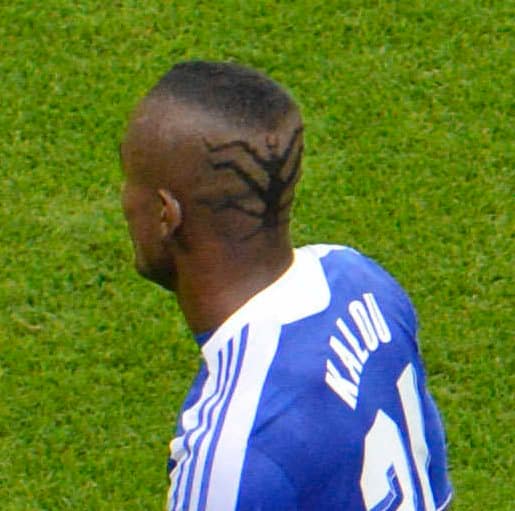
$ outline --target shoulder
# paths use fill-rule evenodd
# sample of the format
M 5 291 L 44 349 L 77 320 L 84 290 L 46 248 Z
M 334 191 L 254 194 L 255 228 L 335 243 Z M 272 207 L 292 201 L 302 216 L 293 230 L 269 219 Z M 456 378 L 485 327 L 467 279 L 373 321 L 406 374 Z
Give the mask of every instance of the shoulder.
M 361 299 L 366 293 L 373 293 L 376 298 L 391 315 L 404 323 L 407 329 L 415 336 L 418 325 L 417 315 L 409 295 L 396 279 L 383 266 L 373 259 L 351 247 L 341 245 L 320 244 L 316 245 L 308 245 L 296 250 L 319 260 L 324 272 L 325 277 L 332 295 L 344 295 L 349 302 L 356 299 Z
M 296 249 L 299 253 L 308 254 L 312 257 L 319 259 L 323 265 L 325 270 L 337 270 L 340 275 L 345 275 L 349 278 L 358 278 L 366 277 L 386 280 L 400 287 L 396 280 L 376 261 L 368 256 L 349 246 L 330 244 L 317 244 L 313 245 L 309 245 Z

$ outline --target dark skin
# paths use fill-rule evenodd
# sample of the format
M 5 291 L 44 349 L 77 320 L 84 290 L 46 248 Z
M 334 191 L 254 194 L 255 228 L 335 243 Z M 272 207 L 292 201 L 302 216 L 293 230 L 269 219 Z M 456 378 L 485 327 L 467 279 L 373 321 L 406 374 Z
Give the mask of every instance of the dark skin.
M 146 98 L 136 110 L 121 146 L 121 159 L 126 178 L 122 201 L 135 251 L 137 269 L 145 277 L 175 292 L 186 319 L 193 332 L 200 333 L 214 329 L 258 292 L 276 280 L 292 263 L 293 253 L 287 224 L 278 225 L 272 230 L 264 231 L 243 242 L 236 234 L 256 231 L 256 219 L 235 210 L 228 210 L 221 215 L 198 200 L 221 186 L 212 175 L 206 139 L 211 144 L 222 144 L 244 137 L 260 154 L 266 154 L 272 142 L 280 150 L 288 145 L 288 137 L 302 125 L 298 113 L 293 111 L 275 131 L 269 132 L 234 127 L 199 108 L 182 104 L 169 98 Z M 237 179 L 225 179 L 222 193 L 237 194 L 247 191 L 245 185 Z M 237 147 L 228 149 L 230 156 L 242 158 Z

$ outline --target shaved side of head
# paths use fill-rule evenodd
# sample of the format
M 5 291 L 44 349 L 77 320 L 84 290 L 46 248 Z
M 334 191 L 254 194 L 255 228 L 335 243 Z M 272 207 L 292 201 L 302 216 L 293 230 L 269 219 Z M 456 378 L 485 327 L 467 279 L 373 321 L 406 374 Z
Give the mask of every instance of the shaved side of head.
M 127 134 L 123 155 L 139 179 L 153 186 L 170 187 L 182 206 L 186 239 L 201 235 L 193 223 L 210 230 L 202 235 L 215 236 L 226 243 L 238 243 L 260 238 L 261 242 L 275 244 L 279 238 L 289 237 L 288 227 L 290 206 L 293 200 L 294 187 L 299 178 L 303 146 L 301 117 L 298 108 L 288 93 L 272 80 L 254 70 L 234 64 L 193 61 L 178 64 L 165 74 L 143 101 L 135 113 Z

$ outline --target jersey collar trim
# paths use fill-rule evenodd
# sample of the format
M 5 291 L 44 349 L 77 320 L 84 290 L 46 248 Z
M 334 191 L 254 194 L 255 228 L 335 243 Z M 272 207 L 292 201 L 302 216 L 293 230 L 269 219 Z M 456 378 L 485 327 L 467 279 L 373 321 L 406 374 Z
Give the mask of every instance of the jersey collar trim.
M 315 246 L 307 246 L 302 248 L 294 250 L 294 260 L 288 269 L 278 279 L 255 295 L 228 318 L 202 347 L 203 354 L 208 359 L 212 356 L 231 338 L 238 334 L 240 329 L 250 322 L 273 321 L 283 325 L 291 323 L 322 311 L 330 304 L 330 292 L 326 277 Z

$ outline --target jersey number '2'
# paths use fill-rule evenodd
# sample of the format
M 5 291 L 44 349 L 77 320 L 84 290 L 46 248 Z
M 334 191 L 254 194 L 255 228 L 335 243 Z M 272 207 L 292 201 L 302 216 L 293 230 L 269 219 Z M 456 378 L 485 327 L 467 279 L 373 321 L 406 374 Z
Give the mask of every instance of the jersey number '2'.
M 410 449 L 421 488 L 425 511 L 435 511 L 435 505 L 427 470 L 429 455 L 424 433 L 424 426 L 421 407 L 417 392 L 415 371 L 412 364 L 408 364 L 397 381 L 397 386 L 408 433 L 409 445 L 405 446 L 397 424 L 382 409 L 378 410 L 374 421 L 365 438 L 363 464 L 360 483 L 363 498 L 367 511 L 384 511 L 392 509 L 399 511 L 412 511 L 416 509 L 416 495 L 406 447 Z

